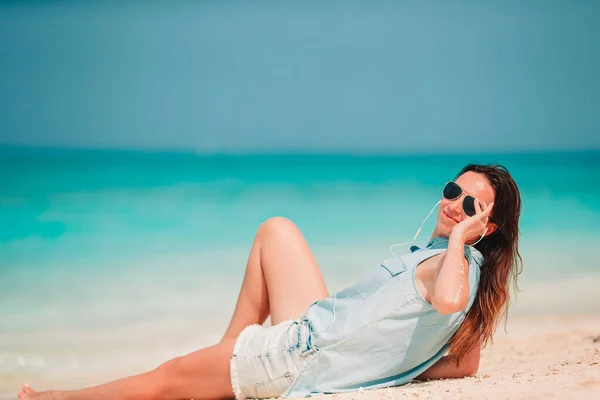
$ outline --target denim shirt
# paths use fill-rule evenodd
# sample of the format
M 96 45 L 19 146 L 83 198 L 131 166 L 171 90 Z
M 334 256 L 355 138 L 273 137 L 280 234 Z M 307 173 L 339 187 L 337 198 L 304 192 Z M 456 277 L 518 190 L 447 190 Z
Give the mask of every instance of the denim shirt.
M 401 385 L 414 379 L 441 358 L 448 350 L 448 341 L 457 330 L 475 300 L 483 258 L 480 252 L 473 247 L 465 245 L 465 255 L 468 261 L 469 300 L 466 309 L 452 314 L 440 314 L 422 296 L 416 286 L 415 275 L 416 266 L 425 260 L 446 250 L 448 244 L 446 240 L 438 243 L 432 242 L 424 249 L 413 246 L 410 253 L 383 261 L 356 284 L 332 296 L 313 303 L 301 320 L 308 325 L 313 353 L 311 359 L 284 393 L 282 397 L 303 397 L 320 394 L 353 391 L 361 388 L 370 389 Z

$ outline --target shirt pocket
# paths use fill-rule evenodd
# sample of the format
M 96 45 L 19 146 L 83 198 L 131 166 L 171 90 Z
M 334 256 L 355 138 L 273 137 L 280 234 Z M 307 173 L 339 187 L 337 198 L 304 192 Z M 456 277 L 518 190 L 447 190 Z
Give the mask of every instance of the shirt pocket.
M 394 277 L 398 275 L 407 270 L 407 266 L 402 260 L 402 259 L 395 256 L 387 260 L 383 260 L 381 263 L 381 267 L 388 271 L 391 276 Z

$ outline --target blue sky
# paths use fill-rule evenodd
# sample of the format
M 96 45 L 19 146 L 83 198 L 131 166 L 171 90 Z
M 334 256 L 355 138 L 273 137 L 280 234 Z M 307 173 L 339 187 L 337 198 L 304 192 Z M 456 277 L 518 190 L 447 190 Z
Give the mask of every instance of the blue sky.
M 600 1 L 538 1 L 332 1 L 278 2 L 274 1 L 138 2 L 94 2 L 90 1 L 0 2 L 0 144 L 99 148 L 172 149 L 204 152 L 223 151 L 339 151 L 362 152 L 540 150 L 557 149 L 600 149 Z

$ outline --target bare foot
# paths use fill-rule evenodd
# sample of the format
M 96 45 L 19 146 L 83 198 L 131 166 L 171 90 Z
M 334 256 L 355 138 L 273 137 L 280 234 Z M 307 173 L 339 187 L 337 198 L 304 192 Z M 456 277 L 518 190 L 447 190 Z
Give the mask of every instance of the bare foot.
M 26 399 L 47 400 L 52 400 L 53 395 L 49 392 L 37 392 L 27 384 L 23 384 L 19 393 L 18 394 L 18 399 Z
M 31 399 L 35 398 L 37 394 L 29 385 L 25 383 L 21 386 L 21 390 L 18 394 L 18 398 L 21 399 Z

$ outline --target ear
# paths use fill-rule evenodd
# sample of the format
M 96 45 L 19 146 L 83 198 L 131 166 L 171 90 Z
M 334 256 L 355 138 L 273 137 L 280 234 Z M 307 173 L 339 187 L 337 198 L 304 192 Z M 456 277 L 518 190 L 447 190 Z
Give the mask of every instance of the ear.
M 487 231 L 485 235 L 486 237 L 492 234 L 496 231 L 498 227 L 497 224 L 496 224 L 492 222 L 488 222 L 487 227 Z

